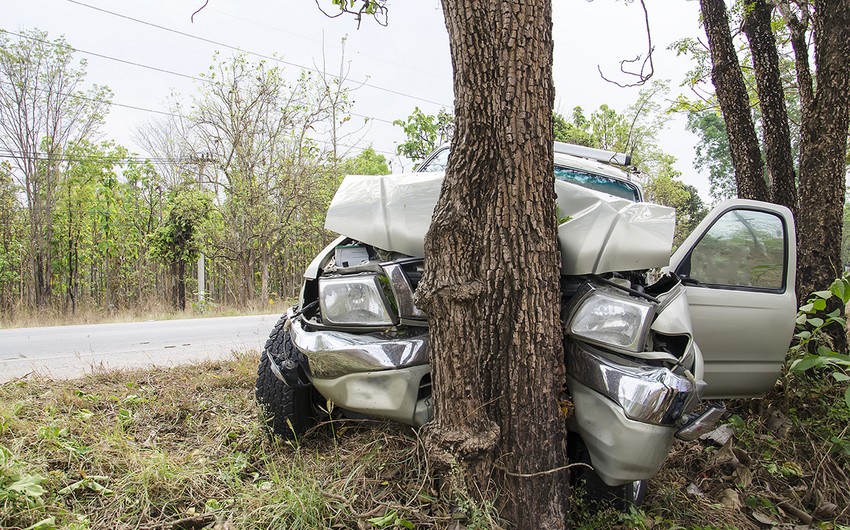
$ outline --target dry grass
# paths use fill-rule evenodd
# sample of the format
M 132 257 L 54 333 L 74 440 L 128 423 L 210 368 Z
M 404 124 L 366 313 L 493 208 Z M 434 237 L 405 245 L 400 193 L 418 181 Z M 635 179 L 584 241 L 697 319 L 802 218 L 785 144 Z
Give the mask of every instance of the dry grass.
M 189 306 L 186 311 L 180 311 L 167 304 L 160 302 L 150 302 L 127 308 L 114 310 L 90 307 L 79 308 L 74 314 L 57 308 L 17 310 L 6 313 L 0 312 L 0 329 L 86 324 L 133 322 L 153 320 L 165 320 L 266 314 L 271 313 L 282 313 L 293 304 L 291 300 L 263 303 L 258 302 L 244 306 L 207 305 L 201 310 Z
M 0 445 L 7 448 L 6 474 L 39 476 L 42 494 L 28 498 L 3 496 L 2 465 L 0 469 L 0 528 L 25 528 L 42 520 L 54 520 L 43 528 L 293 528 L 370 527 L 369 519 L 395 513 L 426 528 L 451 518 L 432 506 L 430 481 L 426 478 L 417 440 L 411 430 L 393 426 L 372 430 L 350 422 L 334 427 L 324 426 L 297 444 L 283 444 L 269 437 L 260 426 L 253 394 L 257 355 L 247 355 L 230 362 L 207 363 L 188 369 L 154 370 L 100 374 L 73 381 L 28 381 L 0 386 Z
M 27 380 L 0 386 L 0 467 L 0 528 L 22 529 L 42 521 L 40 528 L 104 529 L 367 528 L 484 528 L 488 507 L 438 496 L 429 475 L 415 431 L 396 425 L 343 422 L 323 425 L 295 444 L 270 438 L 261 427 L 253 394 L 257 355 L 245 355 L 226 362 L 211 362 L 191 367 L 97 374 L 70 381 Z M 704 443 L 677 444 L 665 469 L 653 480 L 646 507 L 627 514 L 588 514 L 579 501 L 574 506 L 574 525 L 581 528 L 767 528 L 771 523 L 799 525 L 810 515 L 817 528 L 846 528 L 849 523 L 847 483 L 850 459 L 828 440 L 846 430 L 849 415 L 839 408 L 840 393 L 821 383 L 787 395 L 779 393 L 765 400 L 733 402 L 736 437 L 723 449 Z M 21 487 L 30 476 L 32 489 Z
M 843 400 L 843 388 L 827 379 L 791 382 L 789 392 L 778 390 L 763 399 L 731 401 L 728 406 L 733 415 L 729 422 L 735 434 L 723 447 L 711 446 L 704 442 L 682 443 L 675 446 L 664 468 L 651 482 L 649 505 L 669 522 L 703 521 L 719 528 L 757 529 L 778 526 L 833 529 L 850 527 L 850 439 L 847 435 L 850 424 L 850 412 Z

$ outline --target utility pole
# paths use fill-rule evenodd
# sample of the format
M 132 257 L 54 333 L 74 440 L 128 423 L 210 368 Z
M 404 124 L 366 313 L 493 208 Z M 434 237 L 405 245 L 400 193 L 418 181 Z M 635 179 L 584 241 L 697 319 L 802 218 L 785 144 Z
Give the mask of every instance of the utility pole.
M 198 298 L 199 308 L 202 308 L 205 301 L 205 256 L 202 249 L 200 253 L 197 264 L 197 278 Z M 193 157 L 195 162 L 198 166 L 198 187 L 199 191 L 202 190 L 202 179 L 204 167 L 205 164 L 213 161 L 213 157 L 211 153 L 205 152 Z

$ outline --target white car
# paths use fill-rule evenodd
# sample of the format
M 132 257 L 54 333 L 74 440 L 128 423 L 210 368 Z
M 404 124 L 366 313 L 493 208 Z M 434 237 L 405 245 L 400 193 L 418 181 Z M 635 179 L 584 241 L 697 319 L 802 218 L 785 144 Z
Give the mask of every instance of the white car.
M 591 463 L 593 470 L 574 473 L 592 499 L 611 499 L 621 507 L 642 502 L 646 480 L 659 470 L 675 438 L 694 439 L 712 427 L 724 412 L 723 406 L 706 400 L 760 395 L 771 389 L 779 375 L 795 324 L 796 239 L 792 214 L 786 207 L 754 201 L 732 200 L 715 207 L 670 258 L 676 211 L 643 201 L 643 192 L 628 168 L 628 156 L 556 142 L 554 184 L 557 193 L 564 326 L 569 339 L 566 351 L 567 385 L 575 410 L 569 421 L 571 458 Z M 256 393 L 268 425 L 282 437 L 301 434 L 314 423 L 327 399 L 346 414 L 389 419 L 419 427 L 432 417 L 427 317 L 412 301 L 423 267 L 423 242 L 440 189 L 449 148 L 442 148 L 429 157 L 417 172 L 403 175 L 345 177 L 329 208 L 325 227 L 342 235 L 319 254 L 306 271 L 299 303 L 283 316 L 271 334 L 259 365 Z M 647 271 L 662 269 L 661 279 L 649 284 Z

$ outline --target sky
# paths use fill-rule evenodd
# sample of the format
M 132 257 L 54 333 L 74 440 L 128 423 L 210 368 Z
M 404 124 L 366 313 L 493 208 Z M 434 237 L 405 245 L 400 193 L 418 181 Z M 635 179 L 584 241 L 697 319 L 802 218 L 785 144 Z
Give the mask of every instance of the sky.
M 167 98 L 176 92 L 187 102 L 199 83 L 188 78 L 209 69 L 216 51 L 226 56 L 245 50 L 252 61 L 277 56 L 284 71 L 294 79 L 304 68 L 338 73 L 343 67 L 353 102 L 350 136 L 343 140 L 354 152 L 369 145 L 393 159 L 396 145 L 404 140 L 402 130 L 391 121 L 405 118 L 417 107 L 430 114 L 453 105 L 448 39 L 439 0 L 389 1 L 389 24 L 385 27 L 365 19 L 359 29 L 352 17 L 327 18 L 312 0 L 212 0 L 191 18 L 206 0 L 0 0 L 0 28 L 12 32 L 36 28 L 47 32 L 52 40 L 63 35 L 87 62 L 88 82 L 111 87 L 114 104 L 102 133 L 140 155 L 146 154 L 133 138 L 136 127 L 168 110 Z M 646 35 L 641 4 L 622 0 L 553 0 L 555 109 L 567 115 L 578 104 L 589 113 L 603 103 L 623 112 L 637 97 L 639 88 L 623 89 L 600 78 L 598 67 L 615 80 L 630 81 L 617 75 L 620 61 L 646 53 Z M 689 67 L 687 62 L 666 48 L 682 37 L 705 38 L 698 23 L 699 3 L 693 0 L 656 0 L 648 2 L 654 52 L 655 79 L 669 79 L 675 92 Z M 708 198 L 708 181 L 692 167 L 695 136 L 685 130 L 683 116 L 673 116 L 660 138 L 662 149 L 675 156 L 684 182 L 696 186 L 704 200 Z M 396 159 L 393 170 L 411 169 L 409 162 Z M 328 6 L 330 0 L 318 0 Z

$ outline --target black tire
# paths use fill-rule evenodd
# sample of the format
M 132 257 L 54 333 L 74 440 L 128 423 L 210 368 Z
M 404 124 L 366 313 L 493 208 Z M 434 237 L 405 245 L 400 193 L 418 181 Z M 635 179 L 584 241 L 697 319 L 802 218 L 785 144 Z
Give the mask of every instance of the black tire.
M 594 511 L 600 511 L 610 507 L 622 512 L 627 512 L 630 506 L 640 507 L 645 499 L 648 485 L 646 479 L 617 486 L 611 486 L 605 483 L 594 470 L 586 466 L 576 466 L 571 469 L 570 487 L 584 492 L 584 501 L 589 508 Z M 581 463 L 591 465 L 590 456 L 586 446 L 581 436 L 574 432 L 569 432 L 568 445 L 569 459 L 571 463 Z
M 278 322 L 272 331 L 262 353 L 258 368 L 255 393 L 261 416 L 265 423 L 272 432 L 286 439 L 292 439 L 300 436 L 316 423 L 312 402 L 315 390 L 310 386 L 302 387 L 291 387 L 276 377 L 271 367 L 270 355 L 279 360 L 284 360 L 290 357 L 294 348 L 288 331 L 284 329 L 287 317 L 283 316 Z

